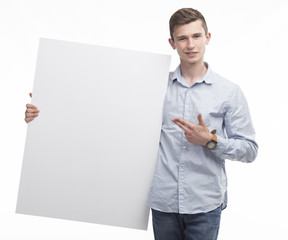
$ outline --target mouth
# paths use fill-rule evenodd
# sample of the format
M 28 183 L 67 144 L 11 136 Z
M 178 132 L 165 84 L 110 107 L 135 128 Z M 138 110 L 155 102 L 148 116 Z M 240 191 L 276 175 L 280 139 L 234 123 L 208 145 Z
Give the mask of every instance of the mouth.
M 185 54 L 189 57 L 194 57 L 199 53 L 197 52 L 185 52 Z

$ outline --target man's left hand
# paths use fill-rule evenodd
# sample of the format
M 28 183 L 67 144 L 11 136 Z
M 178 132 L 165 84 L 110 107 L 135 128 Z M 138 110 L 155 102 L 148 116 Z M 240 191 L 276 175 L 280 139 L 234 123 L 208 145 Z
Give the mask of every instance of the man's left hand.
M 192 143 L 197 145 L 206 146 L 207 143 L 212 140 L 212 135 L 206 125 L 203 119 L 201 114 L 199 114 L 198 117 L 199 124 L 196 124 L 188 122 L 180 118 L 171 119 L 177 126 L 184 130 L 185 135 L 188 142 Z

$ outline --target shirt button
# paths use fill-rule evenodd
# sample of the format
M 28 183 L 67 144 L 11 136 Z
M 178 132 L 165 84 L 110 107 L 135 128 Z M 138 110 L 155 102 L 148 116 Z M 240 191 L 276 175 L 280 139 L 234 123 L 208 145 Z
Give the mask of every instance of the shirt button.
M 185 145 L 181 148 L 186 149 L 186 146 Z

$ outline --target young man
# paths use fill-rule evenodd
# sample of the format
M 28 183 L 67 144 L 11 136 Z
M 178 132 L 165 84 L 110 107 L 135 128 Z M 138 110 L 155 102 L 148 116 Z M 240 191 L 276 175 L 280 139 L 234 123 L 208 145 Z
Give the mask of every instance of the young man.
M 159 150 L 157 164 L 154 177 L 148 197 L 148 204 L 152 210 L 154 235 L 156 240 L 216 240 L 218 235 L 221 212 L 227 205 L 227 182 L 225 168 L 225 159 L 237 160 L 244 162 L 252 162 L 256 157 L 258 148 L 246 100 L 238 86 L 220 76 L 211 70 L 210 66 L 204 62 L 205 47 L 209 42 L 211 37 L 204 18 L 200 12 L 191 8 L 183 8 L 173 14 L 170 20 L 170 35 L 169 44 L 178 52 L 180 59 L 180 65 L 175 71 L 170 73 L 168 86 L 164 105 L 163 120 Z M 31 104 L 27 104 L 25 121 L 29 122 L 38 116 L 39 110 Z
M 201 13 L 191 8 L 183 8 L 173 14 L 170 20 L 170 37 L 169 42 L 173 49 L 176 49 L 180 58 L 180 64 L 176 70 L 170 73 L 169 82 L 164 105 L 162 129 L 157 164 L 148 199 L 148 204 L 152 210 L 154 234 L 156 240 L 216 240 L 218 235 L 221 212 L 227 205 L 227 182 L 225 168 L 225 159 L 236 160 L 244 162 L 251 162 L 256 158 L 258 146 L 255 140 L 255 134 L 252 124 L 247 103 L 244 96 L 238 86 L 220 76 L 211 70 L 210 66 L 204 62 L 205 47 L 209 43 L 211 35 L 208 31 L 205 20 Z

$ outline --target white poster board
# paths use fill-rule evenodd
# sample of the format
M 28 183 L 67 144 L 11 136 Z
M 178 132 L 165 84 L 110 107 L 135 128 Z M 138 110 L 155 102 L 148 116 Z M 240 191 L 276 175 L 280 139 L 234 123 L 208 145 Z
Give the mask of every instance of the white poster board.
M 16 212 L 26 214 L 117 226 L 139 229 L 147 229 L 149 213 L 149 209 L 146 203 L 150 184 L 152 180 L 159 142 L 162 118 L 162 109 L 168 78 L 170 59 L 168 55 L 149 53 L 47 39 L 40 39 L 33 94 L 32 104 L 36 105 L 40 111 L 40 115 L 28 125 L 27 135 Z

